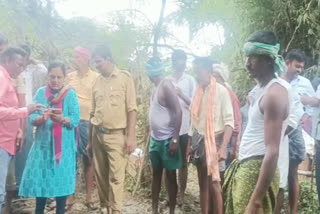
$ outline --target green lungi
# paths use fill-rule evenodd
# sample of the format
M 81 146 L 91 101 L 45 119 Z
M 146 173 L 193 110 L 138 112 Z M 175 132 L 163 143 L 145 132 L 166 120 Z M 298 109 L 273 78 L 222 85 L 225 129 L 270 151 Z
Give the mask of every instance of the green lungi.
M 226 214 L 244 214 L 247 206 L 249 203 L 252 194 L 256 186 L 258 180 L 259 174 L 263 159 L 263 157 L 253 157 L 255 158 L 250 158 L 241 162 L 237 160 L 233 161 L 232 163 L 225 173 L 225 179 L 223 187 L 223 191 L 225 211 Z M 278 170 L 277 170 L 267 193 L 263 200 L 262 207 L 264 214 L 272 214 L 275 207 L 276 199 L 278 193 L 279 187 L 279 174 Z

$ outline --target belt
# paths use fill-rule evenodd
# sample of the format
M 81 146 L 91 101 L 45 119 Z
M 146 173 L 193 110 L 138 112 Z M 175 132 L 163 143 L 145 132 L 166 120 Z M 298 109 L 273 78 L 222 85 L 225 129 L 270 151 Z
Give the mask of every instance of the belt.
M 97 129 L 100 133 L 107 134 L 125 134 L 125 129 L 107 129 L 103 127 L 98 127 Z

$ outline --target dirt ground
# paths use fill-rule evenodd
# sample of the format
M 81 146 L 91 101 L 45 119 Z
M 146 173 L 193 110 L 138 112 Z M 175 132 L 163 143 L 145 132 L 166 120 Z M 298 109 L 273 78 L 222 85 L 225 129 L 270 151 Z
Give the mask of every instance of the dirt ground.
M 199 198 L 199 191 L 197 179 L 196 170 L 194 166 L 190 165 L 189 168 L 189 176 L 184 205 L 180 207 L 177 207 L 176 212 L 178 214 L 196 214 L 200 213 Z M 134 197 L 132 197 L 131 193 L 127 191 L 125 193 L 125 197 L 123 209 L 123 214 L 144 214 L 151 213 L 151 199 L 149 190 L 142 190 Z M 85 194 L 84 190 L 83 181 L 81 181 L 82 184 L 77 184 L 76 200 L 69 214 L 97 214 L 101 212 L 99 210 L 93 211 L 89 211 L 85 205 Z M 17 199 L 13 201 L 12 208 L 13 214 L 30 214 L 34 213 L 35 203 L 35 199 Z M 160 213 L 164 214 L 168 213 L 168 209 L 166 205 L 165 195 L 164 193 L 161 194 L 160 209 Z M 99 201 L 96 189 L 94 195 L 94 200 L 97 206 L 99 206 Z M 55 210 L 51 210 L 46 209 L 46 214 L 55 214 Z M 81 175 L 78 175 L 78 180 L 81 179 Z

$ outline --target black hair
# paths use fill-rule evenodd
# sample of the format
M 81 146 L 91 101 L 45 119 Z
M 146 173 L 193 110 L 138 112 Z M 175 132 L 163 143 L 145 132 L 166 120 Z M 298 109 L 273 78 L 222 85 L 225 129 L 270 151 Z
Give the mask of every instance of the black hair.
M 29 56 L 31 55 L 31 50 L 30 46 L 26 44 L 21 44 L 23 45 L 18 46 L 25 51 L 28 57 Z
M 8 44 L 8 38 L 4 35 L 0 33 L 0 45 L 7 44 Z
M 26 55 L 26 52 L 22 49 L 17 47 L 10 47 L 8 48 L 1 54 L 0 61 L 3 62 L 7 60 L 11 60 L 17 56 L 15 55 L 19 55 L 23 57 L 27 56 Z
M 50 73 L 52 69 L 56 68 L 60 68 L 62 71 L 65 77 L 66 75 L 66 71 L 65 64 L 61 61 L 57 60 L 53 60 L 55 61 L 50 62 L 48 68 L 48 74 Z
M 254 33 L 249 36 L 248 42 L 257 42 L 272 45 L 276 45 L 278 43 L 278 39 L 277 35 L 273 32 L 271 31 L 261 30 Z
M 109 58 L 112 62 L 112 55 L 110 47 L 106 45 L 100 45 L 96 47 L 93 52 L 92 57 L 99 56 L 105 59 Z
M 304 52 L 302 50 L 298 49 L 294 49 L 290 50 L 287 54 L 285 58 L 285 60 L 291 61 L 295 60 L 299 62 L 305 62 L 306 60 L 306 56 Z
M 172 60 L 181 60 L 179 59 L 183 60 L 186 60 L 187 58 L 186 54 L 183 50 L 179 49 L 177 49 L 173 51 L 172 56 L 171 55 Z
M 213 60 L 209 57 L 197 57 L 193 62 L 194 65 L 197 66 L 198 66 L 205 69 L 209 71 L 212 71 Z

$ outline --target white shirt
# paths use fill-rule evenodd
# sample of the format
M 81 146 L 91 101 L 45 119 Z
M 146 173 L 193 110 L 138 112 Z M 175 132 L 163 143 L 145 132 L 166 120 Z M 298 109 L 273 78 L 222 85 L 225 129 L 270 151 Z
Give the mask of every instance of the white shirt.
M 320 140 L 320 124 L 319 126 L 320 118 L 320 107 L 315 107 L 313 112 L 312 119 L 312 135 L 316 140 Z M 316 92 L 316 96 L 319 100 L 320 98 L 320 84 L 317 88 Z
M 316 95 L 311 83 L 308 79 L 302 76 L 298 75 L 297 78 L 296 78 L 290 82 L 291 85 L 294 92 L 295 93 L 298 95 L 300 104 L 299 103 L 300 106 L 301 107 L 297 108 L 297 115 L 299 120 L 300 120 L 304 113 L 306 113 L 311 116 L 313 113 L 313 108 L 309 106 L 303 106 L 303 105 L 300 100 L 301 100 L 301 97 L 304 96 L 315 97 Z M 303 107 L 305 107 L 305 111 L 304 111 Z
M 280 179 L 279 187 L 282 188 L 286 188 L 288 180 L 289 162 L 289 149 L 288 136 L 286 135 L 280 143 L 279 150 L 279 154 L 278 163 L 277 165 L 279 169 Z M 296 129 L 298 124 L 297 116 L 296 114 L 296 110 L 297 106 L 296 105 L 296 100 L 297 102 L 295 95 L 292 96 L 292 100 L 291 102 L 293 103 L 290 108 L 289 116 L 288 120 L 288 124 L 291 128 Z M 293 92 L 291 85 L 285 80 L 281 78 L 278 79 L 287 90 Z
M 192 101 L 196 88 L 196 83 L 194 78 L 190 75 L 183 73 L 181 77 L 177 80 L 171 75 L 169 77 L 170 81 L 171 80 L 175 87 L 180 88 L 183 94 L 189 98 L 192 103 Z M 181 98 L 179 98 L 180 106 L 181 104 L 182 116 L 182 120 L 180 132 L 180 136 L 188 133 L 190 125 L 190 113 L 189 108 L 190 106 L 185 103 Z
M 289 110 L 288 127 L 289 125 L 292 129 L 296 129 L 298 126 L 298 117 L 296 113 L 296 109 L 298 108 L 297 104 L 297 100 L 296 99 L 298 95 L 295 92 L 292 88 L 290 84 L 285 80 L 281 78 L 279 78 L 279 80 L 283 86 L 287 89 L 287 91 L 291 92 L 291 95 L 293 95 L 288 98 L 292 100 L 291 101 L 289 100 L 290 104 L 291 102 L 292 104 Z

